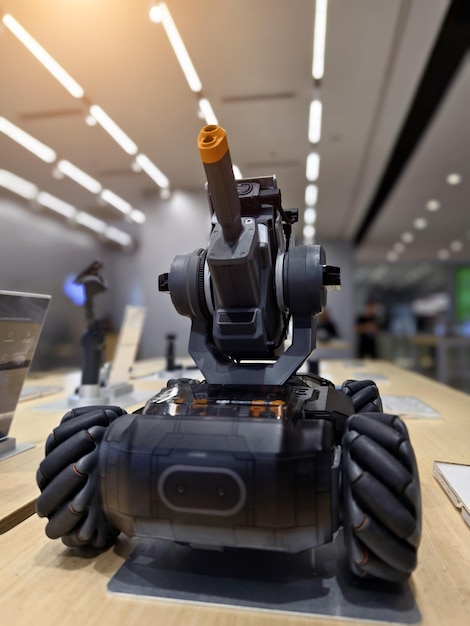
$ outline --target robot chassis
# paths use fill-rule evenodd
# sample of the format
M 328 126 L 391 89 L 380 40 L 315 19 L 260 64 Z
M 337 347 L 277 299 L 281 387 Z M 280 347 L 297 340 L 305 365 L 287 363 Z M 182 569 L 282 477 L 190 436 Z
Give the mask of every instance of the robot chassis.
M 326 303 L 326 291 L 340 286 L 339 268 L 326 265 L 324 249 L 318 245 L 292 246 L 291 229 L 298 212 L 283 209 L 275 177 L 235 180 L 225 131 L 219 126 L 205 126 L 199 134 L 198 145 L 207 178 L 207 189 L 212 221 L 208 248 L 175 257 L 169 272 L 159 277 L 159 290 L 169 292 L 177 312 L 191 319 L 189 351 L 205 380 L 173 379 L 133 415 L 116 406 L 93 406 L 71 409 L 46 441 L 45 456 L 36 475 L 41 494 L 37 502 L 37 515 L 48 518 L 46 533 L 51 539 L 61 538 L 66 546 L 107 548 L 122 531 L 129 536 L 169 540 L 198 548 L 248 548 L 296 553 L 331 542 L 342 527 L 350 570 L 357 576 L 396 582 L 406 580 L 415 568 L 421 532 L 421 502 L 417 466 L 405 424 L 397 416 L 385 414 L 375 382 L 346 380 L 340 387 L 316 375 L 296 373 L 315 347 L 316 318 Z M 289 325 L 292 329 L 291 342 L 287 341 Z

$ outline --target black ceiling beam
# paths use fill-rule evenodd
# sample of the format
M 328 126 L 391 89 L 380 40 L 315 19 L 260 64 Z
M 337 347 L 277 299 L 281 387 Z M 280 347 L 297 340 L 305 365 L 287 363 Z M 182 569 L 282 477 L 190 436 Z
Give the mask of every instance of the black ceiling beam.
M 363 220 L 354 238 L 356 248 L 362 242 L 381 210 L 384 203 L 400 176 L 442 101 L 470 45 L 470 0 L 452 0 L 416 92 L 415 96 L 391 154 L 389 161 Z

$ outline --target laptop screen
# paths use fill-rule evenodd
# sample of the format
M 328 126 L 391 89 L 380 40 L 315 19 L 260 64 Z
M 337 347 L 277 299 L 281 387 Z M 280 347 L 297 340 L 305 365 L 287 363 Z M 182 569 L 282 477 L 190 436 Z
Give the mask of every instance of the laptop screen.
M 0 290 L 0 440 L 8 435 L 22 387 L 29 370 L 38 342 L 50 301 L 50 295 L 22 293 Z

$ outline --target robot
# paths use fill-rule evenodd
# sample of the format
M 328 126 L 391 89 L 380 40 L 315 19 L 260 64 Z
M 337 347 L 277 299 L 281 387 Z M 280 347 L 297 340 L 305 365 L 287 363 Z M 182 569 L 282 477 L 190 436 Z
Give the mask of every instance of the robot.
M 378 389 L 373 381 L 344 381 L 339 387 L 317 375 L 298 372 L 315 347 L 316 317 L 326 304 L 327 291 L 340 287 L 340 269 L 326 264 L 325 251 L 320 245 L 294 246 L 291 230 L 298 212 L 283 209 L 275 176 L 235 181 L 225 130 L 211 124 L 200 131 L 198 145 L 206 175 L 211 218 L 209 247 L 175 257 L 168 273 L 159 276 L 159 291 L 168 292 L 178 313 L 192 320 L 188 350 L 204 379 L 174 378 L 133 415 L 116 406 L 81 407 L 68 412 L 46 442 L 46 455 L 36 474 L 41 494 L 37 502 L 37 514 L 48 519 L 46 534 L 53 539 L 60 538 L 67 546 L 107 548 L 121 532 L 129 536 L 163 539 L 197 548 L 272 550 L 296 553 L 330 543 L 342 528 L 350 568 L 356 576 L 395 582 L 406 580 L 416 567 L 421 530 L 421 502 L 417 465 L 405 424 L 397 416 L 384 414 Z

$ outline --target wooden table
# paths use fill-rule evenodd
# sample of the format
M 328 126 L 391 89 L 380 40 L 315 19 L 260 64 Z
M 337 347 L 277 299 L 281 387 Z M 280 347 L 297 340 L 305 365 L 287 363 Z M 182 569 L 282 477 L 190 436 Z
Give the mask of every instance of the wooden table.
M 136 540 L 121 536 L 113 548 L 97 556 L 90 555 L 79 556 L 58 541 L 50 541 L 44 534 L 45 521 L 33 515 L 0 536 L 0 547 L 2 555 L 2 599 L 1 614 L 4 622 L 17 626 L 33 624 L 40 626 L 60 623 L 65 626 L 79 624 L 144 624 L 153 623 L 198 626 L 271 626 L 277 624 L 284 626 L 299 626 L 303 624 L 358 625 L 361 621 L 305 617 L 289 614 L 264 613 L 260 611 L 144 599 L 110 595 L 107 590 L 107 583 L 136 545 Z M 470 530 L 432 475 L 432 463 L 436 460 L 470 464 L 470 396 L 385 362 L 376 361 L 362 362 L 329 361 L 322 366 L 322 374 L 338 384 L 357 375 L 377 374 L 387 378 L 377 382 L 382 394 L 399 394 L 417 396 L 441 413 L 441 419 L 406 419 L 419 467 L 423 506 L 423 534 L 419 554 L 419 564 L 411 579 L 410 584 L 425 626 L 465 626 L 470 617 Z M 34 482 L 38 457 L 42 457 L 42 447 L 44 438 L 57 421 L 57 416 L 22 410 L 16 425 L 16 436 L 22 439 L 25 431 L 38 442 L 29 468 L 24 453 L 13 457 L 23 462 L 16 472 L 0 463 L 0 475 L 8 469 L 10 482 Z M 144 381 L 143 385 L 155 389 L 155 381 Z

